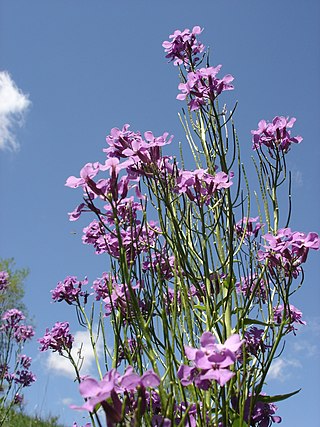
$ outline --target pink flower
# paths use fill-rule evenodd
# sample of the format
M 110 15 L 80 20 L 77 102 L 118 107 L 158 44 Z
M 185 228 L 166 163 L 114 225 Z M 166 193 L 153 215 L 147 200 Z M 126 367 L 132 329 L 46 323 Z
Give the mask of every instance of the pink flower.
M 304 139 L 300 136 L 291 137 L 291 129 L 296 120 L 295 118 L 291 118 L 289 121 L 289 117 L 286 118 L 282 116 L 276 116 L 271 123 L 261 120 L 258 124 L 258 129 L 251 131 L 252 135 L 253 149 L 256 150 L 264 145 L 269 148 L 269 152 L 273 157 L 272 151 L 278 149 L 285 153 L 289 151 L 292 143 L 299 143 Z
M 237 352 L 245 341 L 246 340 L 240 340 L 239 334 L 233 334 L 226 340 L 224 344 L 217 343 L 214 335 L 210 332 L 204 332 L 200 339 L 200 349 L 185 346 L 185 354 L 188 359 L 193 362 L 193 368 L 182 364 L 178 371 L 178 376 L 183 386 L 188 385 L 194 382 L 197 387 L 206 390 L 210 387 L 210 381 L 214 379 L 223 387 L 235 374 L 228 369 L 236 360 L 236 354 Z
M 177 95 L 177 100 L 185 100 L 189 95 L 190 99 L 189 106 L 191 111 L 199 109 L 201 106 L 206 104 L 210 100 L 212 103 L 216 97 L 224 91 L 233 90 L 234 86 L 230 84 L 234 79 L 233 76 L 228 74 L 221 79 L 215 78 L 222 66 L 219 65 L 215 67 L 202 68 L 193 72 L 189 72 L 187 76 L 187 82 L 178 84 L 178 88 L 182 93 Z
M 197 36 L 203 31 L 199 26 L 195 26 L 192 30 L 186 29 L 183 31 L 177 30 L 172 34 L 169 37 L 172 41 L 164 41 L 162 45 L 165 49 L 166 54 L 167 52 L 166 58 L 168 58 L 172 61 L 174 61 L 174 65 L 189 64 L 193 61 L 193 62 L 197 62 L 198 58 L 193 56 L 201 53 L 204 49 L 204 45 L 197 40 Z

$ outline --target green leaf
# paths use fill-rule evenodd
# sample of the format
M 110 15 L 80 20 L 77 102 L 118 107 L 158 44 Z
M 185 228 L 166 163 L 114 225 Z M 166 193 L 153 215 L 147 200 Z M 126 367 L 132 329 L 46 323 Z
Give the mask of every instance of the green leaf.
M 287 399 L 296 394 L 300 392 L 301 388 L 293 392 L 287 394 L 270 396 L 259 396 L 259 401 L 263 402 L 270 403 L 281 401 Z
M 232 427 L 248 427 L 247 423 L 243 420 L 239 419 L 241 418 L 239 417 L 233 421 Z
M 247 325 L 256 324 L 264 326 L 270 326 L 270 324 L 256 319 L 245 318 L 244 320 L 244 324 Z

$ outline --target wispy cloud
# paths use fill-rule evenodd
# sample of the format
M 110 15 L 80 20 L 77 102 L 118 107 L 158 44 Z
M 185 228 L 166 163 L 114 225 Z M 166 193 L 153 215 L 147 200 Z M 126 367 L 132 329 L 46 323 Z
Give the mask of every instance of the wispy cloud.
M 303 175 L 301 171 L 296 169 L 293 169 L 292 172 L 292 180 L 294 185 L 299 188 L 303 187 Z
M 268 373 L 268 379 L 274 380 L 276 379 L 282 382 L 286 381 L 291 375 L 292 373 L 292 369 L 295 368 L 301 368 L 302 366 L 301 362 L 299 360 L 295 359 L 291 359 L 277 358 L 272 364 L 270 369 Z
M 0 71 L 0 149 L 7 149 L 15 151 L 19 150 L 19 144 L 16 138 L 14 131 L 17 126 L 22 126 L 25 114 L 30 105 L 30 101 L 28 95 L 24 94 L 16 85 L 7 71 Z
M 94 370 L 95 364 L 95 359 L 89 335 L 87 331 L 77 331 L 74 336 L 74 340 L 72 349 L 71 353 L 76 363 L 79 359 L 80 361 L 81 370 L 80 371 L 81 375 L 89 375 L 97 371 Z M 55 353 L 50 353 L 46 362 L 48 368 L 57 375 L 65 376 L 71 378 L 75 379 L 75 372 L 73 367 L 68 359 L 54 352 Z M 98 355 L 101 355 L 103 347 L 102 340 L 98 340 L 96 347 Z M 81 360 L 78 358 L 81 357 Z

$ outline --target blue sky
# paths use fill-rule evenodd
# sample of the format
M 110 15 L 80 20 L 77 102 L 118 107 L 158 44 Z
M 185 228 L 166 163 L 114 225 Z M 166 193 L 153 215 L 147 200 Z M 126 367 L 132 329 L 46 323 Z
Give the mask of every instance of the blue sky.
M 199 25 L 205 28 L 201 39 L 211 50 L 211 65 L 223 64 L 222 72 L 233 74 L 235 90 L 226 97 L 230 108 L 237 99 L 239 103 L 235 120 L 244 159 L 249 160 L 251 153 L 250 129 L 255 129 L 259 120 L 263 118 L 270 120 L 276 115 L 296 116 L 295 131 L 304 137 L 304 141 L 289 152 L 288 163 L 294 176 L 292 228 L 301 231 L 319 231 L 319 164 L 320 156 L 318 127 L 320 114 L 319 100 L 320 90 L 320 6 L 319 2 L 291 0 L 261 2 L 254 0 L 220 2 L 213 0 L 196 2 L 189 0 L 138 1 L 30 0 L 0 0 L 0 71 L 7 71 L 15 84 L 25 96 L 14 100 L 15 108 L 9 116 L 0 111 L 0 131 L 4 132 L 3 118 L 10 118 L 12 134 L 1 140 L 0 161 L 0 180 L 1 202 L 0 218 L 1 240 L 0 254 L 1 258 L 14 257 L 19 267 L 30 267 L 31 273 L 26 284 L 26 303 L 35 319 L 38 337 L 58 320 L 75 320 L 67 306 L 50 304 L 50 290 L 67 275 L 87 276 L 92 281 L 108 268 L 106 258 L 96 257 L 91 248 L 81 244 L 81 224 L 69 223 L 67 214 L 79 203 L 81 193 L 63 186 L 68 175 L 76 175 L 86 162 L 102 160 L 105 137 L 111 129 L 130 122 L 132 130 L 152 130 L 156 136 L 166 131 L 175 135 L 175 146 L 185 138 L 177 116 L 183 104 L 176 100 L 178 79 L 176 69 L 164 59 L 162 44 L 174 30 Z M 319 254 L 313 252 L 305 269 L 306 281 L 292 303 L 302 310 L 309 325 L 295 339 L 288 342 L 283 357 L 277 360 L 269 386 L 272 393 L 288 392 L 303 387 L 301 394 L 278 405 L 283 427 L 290 427 L 312 422 L 318 418 L 320 334 Z M 68 409 L 67 401 L 82 402 L 70 377 L 59 375 L 56 363 L 51 361 L 48 369 L 48 355 L 39 355 L 35 342 L 27 349 L 36 361 L 34 367 L 39 381 L 27 392 L 28 410 L 44 415 L 50 413 L 58 415 L 66 427 L 72 425 L 73 420 L 81 420 L 81 415 Z M 19 144 L 20 149 L 13 151 L 5 148 Z M 73 332 L 78 331 L 75 321 Z

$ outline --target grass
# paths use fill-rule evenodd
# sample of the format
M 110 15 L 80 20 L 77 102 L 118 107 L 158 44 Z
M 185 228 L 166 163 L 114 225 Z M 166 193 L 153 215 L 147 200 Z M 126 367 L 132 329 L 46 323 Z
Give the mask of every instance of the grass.
M 7 420 L 4 422 L 3 427 L 64 427 L 58 423 L 58 417 L 53 416 L 49 416 L 45 419 L 41 418 L 37 415 L 33 417 L 19 412 L 11 412 Z

